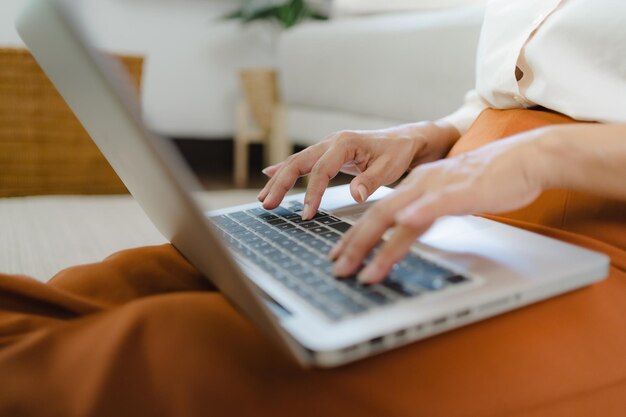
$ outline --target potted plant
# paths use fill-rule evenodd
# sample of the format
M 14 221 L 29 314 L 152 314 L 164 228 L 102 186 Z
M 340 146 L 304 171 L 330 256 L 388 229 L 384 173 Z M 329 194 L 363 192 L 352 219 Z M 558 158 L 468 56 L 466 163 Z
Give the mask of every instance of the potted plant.
M 272 68 L 248 68 L 240 71 L 239 75 L 244 97 L 237 110 L 237 123 L 235 139 L 235 168 L 234 175 L 235 183 L 239 186 L 245 185 L 247 176 L 247 144 L 260 141 L 266 144 L 266 163 L 277 163 L 289 155 L 289 145 L 284 133 L 284 110 L 280 103 L 276 70 Z M 275 45 L 274 41 L 281 31 L 291 28 L 305 20 L 325 20 L 329 17 L 323 11 L 328 0 L 309 1 L 305 0 L 242 0 L 236 10 L 224 17 L 230 20 L 239 20 L 244 24 L 267 23 L 267 32 L 271 39 L 270 44 Z M 250 117 L 256 126 L 256 130 L 247 123 Z
M 306 20 L 325 20 L 328 18 L 327 14 L 322 12 L 323 3 L 303 0 L 243 0 L 239 8 L 225 17 L 228 19 L 238 19 L 245 23 L 257 21 L 272 21 L 287 29 L 292 27 Z
M 291 28 L 298 24 L 307 20 L 327 20 L 328 16 L 323 10 L 327 0 L 241 0 L 238 8 L 224 17 L 228 20 L 240 20 L 243 24 L 262 23 L 267 23 L 266 28 L 273 46 L 281 30 Z M 243 89 L 250 105 L 252 114 L 261 128 L 267 125 L 267 109 L 271 101 L 277 98 L 276 83 L 276 70 L 269 68 L 251 68 L 242 70 L 240 74 Z

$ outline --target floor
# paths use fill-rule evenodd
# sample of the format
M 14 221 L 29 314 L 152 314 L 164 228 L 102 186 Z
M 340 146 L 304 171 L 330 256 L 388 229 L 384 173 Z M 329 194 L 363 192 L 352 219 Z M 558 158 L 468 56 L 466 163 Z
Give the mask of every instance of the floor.
M 27 275 L 44 282 L 63 269 L 75 265 L 100 261 L 115 252 L 129 248 L 166 243 L 165 239 L 158 231 L 134 199 L 128 194 L 107 196 L 39 196 L 0 199 L 0 273 Z M 256 190 L 221 190 L 198 195 L 200 205 L 206 209 L 216 209 L 255 201 Z

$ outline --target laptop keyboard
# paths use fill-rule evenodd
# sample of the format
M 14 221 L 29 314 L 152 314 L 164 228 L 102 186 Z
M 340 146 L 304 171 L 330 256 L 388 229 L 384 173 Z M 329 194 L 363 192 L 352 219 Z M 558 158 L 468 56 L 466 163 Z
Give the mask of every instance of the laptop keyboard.
M 338 241 L 351 225 L 323 212 L 318 212 L 312 220 L 304 222 L 301 218 L 302 203 L 289 202 L 273 210 L 258 208 L 216 216 L 210 218 L 224 242 L 233 250 L 251 261 L 297 294 L 309 304 L 333 321 L 339 320 L 403 299 L 419 296 L 426 293 L 440 291 L 448 287 L 468 282 L 468 278 L 424 259 L 414 253 L 409 253 L 401 262 L 397 264 L 384 282 L 374 285 L 360 285 L 354 277 L 338 279 L 332 275 L 332 264 L 327 255 L 334 243 Z

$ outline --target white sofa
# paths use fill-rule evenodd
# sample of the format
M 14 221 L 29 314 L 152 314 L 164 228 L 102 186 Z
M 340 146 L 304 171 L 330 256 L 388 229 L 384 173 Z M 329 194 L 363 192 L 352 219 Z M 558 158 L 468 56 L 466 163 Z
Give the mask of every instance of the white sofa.
M 462 104 L 464 94 L 474 86 L 476 49 L 484 11 L 482 5 L 456 8 L 354 18 L 343 18 L 327 22 L 305 24 L 281 36 L 278 59 L 283 95 L 288 111 L 288 130 L 290 139 L 301 145 L 313 144 L 334 131 L 345 129 L 371 129 L 420 120 L 431 120 L 449 114 Z

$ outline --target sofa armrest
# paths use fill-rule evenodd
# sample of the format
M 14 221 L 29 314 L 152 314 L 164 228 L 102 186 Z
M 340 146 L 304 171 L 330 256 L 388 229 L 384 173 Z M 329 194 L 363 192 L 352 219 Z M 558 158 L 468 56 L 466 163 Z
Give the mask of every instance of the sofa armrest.
M 484 8 L 474 6 L 453 9 L 394 15 L 340 19 L 335 21 L 308 23 L 284 34 L 279 41 L 279 65 L 283 98 L 287 105 L 325 109 L 395 120 L 413 121 L 439 118 L 457 109 L 462 103 L 464 94 L 475 85 L 475 56 Z

